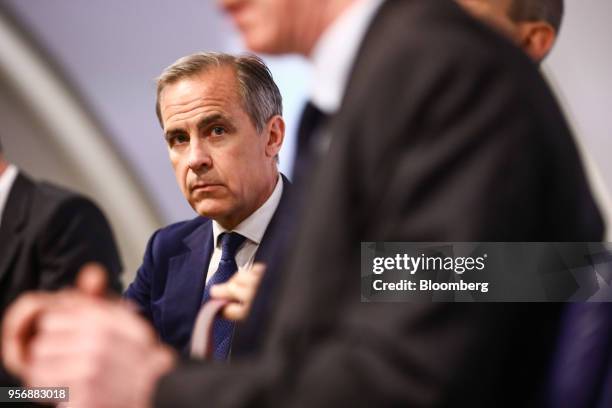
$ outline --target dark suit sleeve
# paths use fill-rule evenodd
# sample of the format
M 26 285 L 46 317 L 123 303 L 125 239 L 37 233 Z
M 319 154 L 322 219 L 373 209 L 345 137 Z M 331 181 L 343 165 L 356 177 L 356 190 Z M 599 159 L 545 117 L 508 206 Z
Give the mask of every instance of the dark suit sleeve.
M 128 287 L 123 296 L 137 305 L 139 313 L 141 314 L 150 321 L 152 321 L 151 298 L 151 288 L 155 266 L 154 255 L 155 241 L 159 231 L 155 232 L 149 240 L 143 259 L 143 262 L 137 272 L 135 279 Z
M 90 201 L 81 197 L 75 196 L 65 200 L 55 208 L 47 223 L 41 230 L 41 235 L 37 242 L 38 259 L 40 260 L 40 288 L 53 290 L 72 283 L 81 267 L 88 262 L 98 262 L 104 266 L 109 273 L 109 289 L 120 294 L 121 290 L 120 276 L 122 269 L 121 262 L 111 229 L 106 219 L 100 210 Z

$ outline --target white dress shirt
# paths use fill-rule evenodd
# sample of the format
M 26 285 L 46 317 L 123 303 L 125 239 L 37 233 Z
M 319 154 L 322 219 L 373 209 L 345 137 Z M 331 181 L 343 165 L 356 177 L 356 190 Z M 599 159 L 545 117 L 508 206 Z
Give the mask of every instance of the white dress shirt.
M 9 164 L 5 170 L 0 177 L 0 225 L 2 221 L 3 212 L 11 190 L 18 173 L 16 166 Z
M 228 231 L 215 221 L 212 222 L 213 232 L 213 243 L 214 247 L 206 277 L 206 283 L 218 268 L 222 253 L 221 247 L 218 239 L 220 234 L 227 232 L 235 232 L 240 234 L 246 238 L 245 242 L 237 252 L 235 258 L 238 268 L 250 268 L 254 262 L 255 254 L 259 246 L 267 228 L 279 204 L 283 190 L 283 183 L 282 178 L 279 174 L 275 188 L 269 198 L 254 212 L 231 231 Z
M 310 97 L 313 104 L 323 112 L 329 115 L 334 114 L 340 107 L 350 73 L 362 41 L 373 18 L 384 0 L 358 0 L 346 10 L 326 29 L 317 42 L 310 56 L 313 67 L 313 89 Z

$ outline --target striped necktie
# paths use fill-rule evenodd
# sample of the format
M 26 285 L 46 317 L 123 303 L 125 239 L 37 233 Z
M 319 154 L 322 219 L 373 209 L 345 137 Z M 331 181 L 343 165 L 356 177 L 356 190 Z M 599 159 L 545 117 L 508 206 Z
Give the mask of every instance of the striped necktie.
M 239 247 L 243 244 L 246 238 L 238 233 L 232 232 L 230 233 L 224 233 L 219 236 L 222 250 L 221 259 L 217 270 L 206 284 L 203 296 L 203 303 L 210 299 L 210 289 L 213 285 L 223 283 L 230 279 L 232 275 L 236 272 L 238 268 L 235 260 L 235 256 Z M 228 320 L 217 317 L 213 324 L 213 359 L 218 360 L 226 360 L 230 349 L 232 335 L 234 328 L 234 323 Z

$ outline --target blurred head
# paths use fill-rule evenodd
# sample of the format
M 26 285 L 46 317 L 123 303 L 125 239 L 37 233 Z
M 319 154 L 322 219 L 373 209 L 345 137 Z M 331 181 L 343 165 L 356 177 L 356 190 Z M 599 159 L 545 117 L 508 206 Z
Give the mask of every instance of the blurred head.
M 253 51 L 273 54 L 292 53 L 298 53 L 306 56 L 309 55 L 321 34 L 346 8 L 355 2 L 355 0 L 218 0 L 221 7 L 229 14 L 240 31 L 247 46 Z
M 251 55 L 237 56 L 214 53 L 199 53 L 180 59 L 165 70 L 158 79 L 157 113 L 165 135 L 170 158 L 179 186 L 187 200 L 198 214 L 212 218 L 228 229 L 232 229 L 251 214 L 265 202 L 274 189 L 278 175 L 276 157 L 282 145 L 284 132 L 281 95 L 268 69 L 260 58 Z
M 466 9 L 475 16 L 491 24 L 509 37 L 529 55 L 535 62 L 541 62 L 551 50 L 557 37 L 563 16 L 564 6 L 563 0 L 456 0 Z

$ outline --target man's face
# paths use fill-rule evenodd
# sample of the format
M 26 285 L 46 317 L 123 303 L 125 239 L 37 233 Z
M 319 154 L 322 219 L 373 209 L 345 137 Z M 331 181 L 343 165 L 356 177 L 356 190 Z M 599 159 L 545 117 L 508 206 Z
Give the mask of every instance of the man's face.
M 185 197 L 197 213 L 214 219 L 226 228 L 232 229 L 264 203 L 274 188 L 277 178 L 277 173 L 274 158 L 281 145 L 270 145 L 270 126 L 275 123 L 272 119 L 260 135 L 244 109 L 238 90 L 234 70 L 228 67 L 219 67 L 166 86 L 160 96 L 160 106 L 170 158 L 179 185 Z
M 316 15 L 318 11 L 320 0 L 218 0 L 219 4 L 232 18 L 243 37 L 248 48 L 254 51 L 274 54 L 295 52 L 305 54 L 310 51 L 309 47 L 316 38 Z

